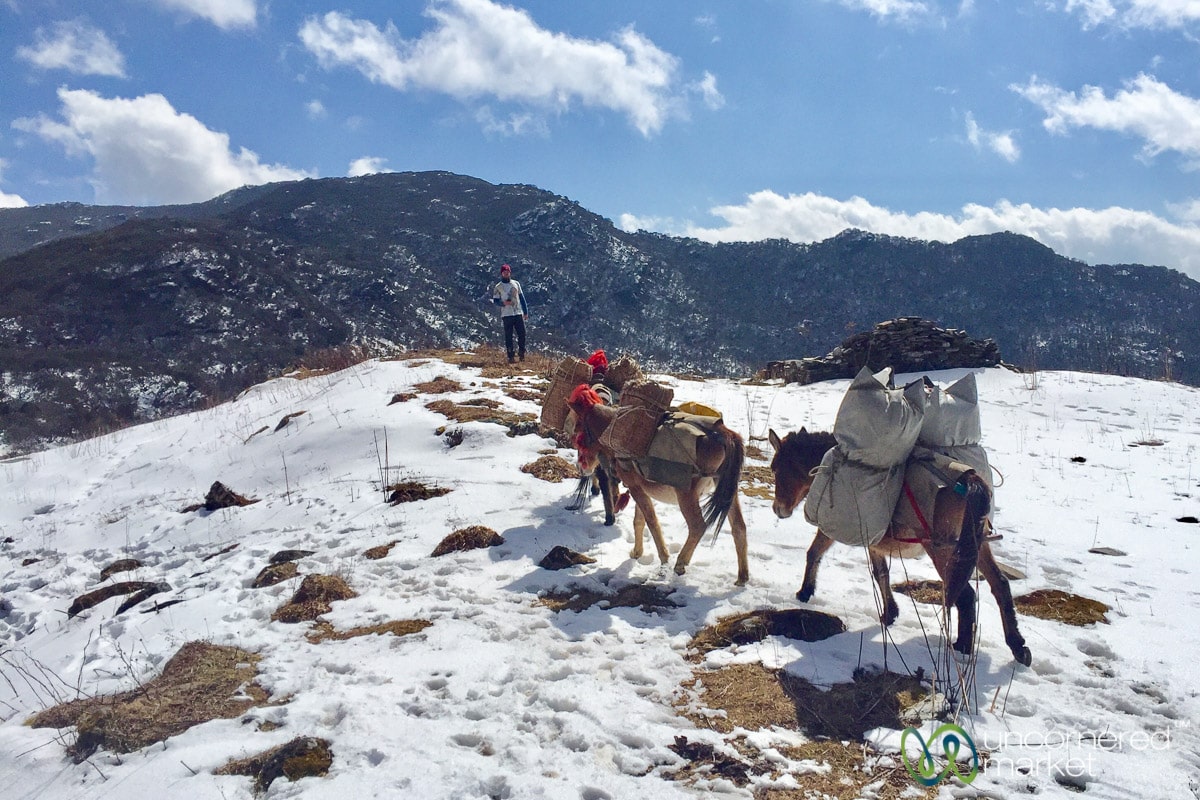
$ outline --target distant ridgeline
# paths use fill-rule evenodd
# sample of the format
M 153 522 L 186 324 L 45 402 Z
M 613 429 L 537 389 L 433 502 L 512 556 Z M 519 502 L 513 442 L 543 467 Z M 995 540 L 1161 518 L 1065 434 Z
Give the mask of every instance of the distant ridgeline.
M 875 371 L 891 366 L 898 373 L 995 366 L 1000 363 L 999 345 L 992 339 L 971 339 L 963 330 L 938 328 L 933 322 L 917 317 L 902 317 L 877 324 L 873 330 L 856 334 L 848 338 L 824 357 L 773 361 L 767 364 L 760 377 L 804 384 L 834 379 L 852 379 L 864 365 Z

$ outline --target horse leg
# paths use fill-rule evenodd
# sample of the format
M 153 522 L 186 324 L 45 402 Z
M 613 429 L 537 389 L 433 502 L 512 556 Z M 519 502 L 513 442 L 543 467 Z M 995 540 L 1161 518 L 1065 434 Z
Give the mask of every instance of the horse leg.
M 735 585 L 740 586 L 745 585 L 749 580 L 748 557 L 748 544 L 747 529 L 740 505 L 740 501 L 736 495 L 730 509 L 729 519 L 738 565 L 738 575 Z
M 807 602 L 811 599 L 815 592 L 817 575 L 821 560 L 830 547 L 834 544 L 834 540 L 819 530 L 816 534 L 807 552 L 806 559 L 806 568 L 801 587 L 796 594 L 797 599 L 802 602 Z
M 675 572 L 680 575 L 684 574 L 690 562 L 695 549 L 702 538 L 706 527 L 699 501 L 699 491 L 695 481 L 690 489 L 676 489 L 677 503 L 685 519 L 688 529 L 688 537 L 677 557 L 675 565 Z
M 635 545 L 630 557 L 637 559 L 641 557 L 643 552 L 643 538 L 644 528 L 648 527 L 656 547 L 661 563 L 666 564 L 669 560 L 669 556 L 658 518 L 651 498 L 643 487 L 627 484 L 631 495 L 636 505 L 634 524 L 635 534 Z
M 609 526 L 615 524 L 616 481 L 609 468 L 604 468 L 603 463 L 595 469 L 595 476 L 598 486 L 593 488 L 593 494 L 598 490 L 602 496 L 605 513 L 604 525 Z
M 1016 661 L 1026 666 L 1031 665 L 1032 655 L 1018 629 L 1017 618 L 1009 581 L 1000 570 L 991 551 L 989 543 L 985 541 L 981 544 L 978 562 L 979 569 L 990 588 L 1000 610 L 1005 639 Z
M 968 655 L 972 652 L 974 640 L 976 620 L 976 592 L 971 585 L 967 584 L 960 593 L 955 601 L 955 605 L 958 616 L 958 629 L 957 638 L 953 645 L 954 649 L 960 653 Z
M 882 602 L 882 614 L 880 620 L 885 627 L 890 626 L 898 616 L 899 612 L 898 606 L 894 598 L 890 583 L 890 570 L 886 556 L 875 548 L 870 548 L 868 551 L 871 573 L 877 584 Z

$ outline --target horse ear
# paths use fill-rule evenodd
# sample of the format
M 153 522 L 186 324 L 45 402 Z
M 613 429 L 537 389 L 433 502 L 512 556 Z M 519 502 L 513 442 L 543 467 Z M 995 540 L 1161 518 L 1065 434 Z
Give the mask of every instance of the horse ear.
M 806 433 L 807 432 L 805 426 L 802 426 L 799 433 L 802 434 Z
M 776 433 L 773 429 L 769 429 L 768 436 L 769 441 L 775 451 L 779 450 L 781 445 L 781 441 Z

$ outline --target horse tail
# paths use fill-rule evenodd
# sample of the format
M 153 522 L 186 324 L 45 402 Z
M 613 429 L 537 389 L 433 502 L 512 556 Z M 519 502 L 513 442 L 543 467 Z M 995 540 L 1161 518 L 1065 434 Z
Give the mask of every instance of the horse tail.
M 971 471 L 958 484 L 965 487 L 965 506 L 961 528 L 946 583 L 944 602 L 946 606 L 954 605 L 976 569 L 980 549 L 986 534 L 985 519 L 991 508 L 990 491 L 983 479 Z
M 719 469 L 716 487 L 704 506 L 703 515 L 706 530 L 711 528 L 718 534 L 736 498 L 745 456 L 744 443 L 740 435 L 725 426 L 722 422 L 718 422 L 712 435 L 722 436 L 725 452 L 725 456 Z
M 592 474 L 581 474 L 577 486 L 572 495 L 572 500 L 569 505 L 565 507 L 566 510 L 577 511 L 586 507 L 590 499 L 590 491 L 592 479 Z

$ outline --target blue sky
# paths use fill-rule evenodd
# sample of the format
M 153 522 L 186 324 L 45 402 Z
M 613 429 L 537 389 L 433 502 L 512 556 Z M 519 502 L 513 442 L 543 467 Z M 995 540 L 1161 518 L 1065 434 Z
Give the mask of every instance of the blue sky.
M 848 227 L 942 241 L 1001 230 L 1025 232 L 1063 254 L 1092 263 L 1162 263 L 1200 279 L 1200 0 L 796 0 L 497 2 L 486 0 L 75 0 L 0 0 L 0 207 L 60 202 L 151 205 L 199 201 L 244 184 L 383 171 L 448 170 L 499 183 L 528 183 L 565 196 L 629 229 L 643 228 L 715 241 L 785 238 L 803 242 L 824 239 Z

